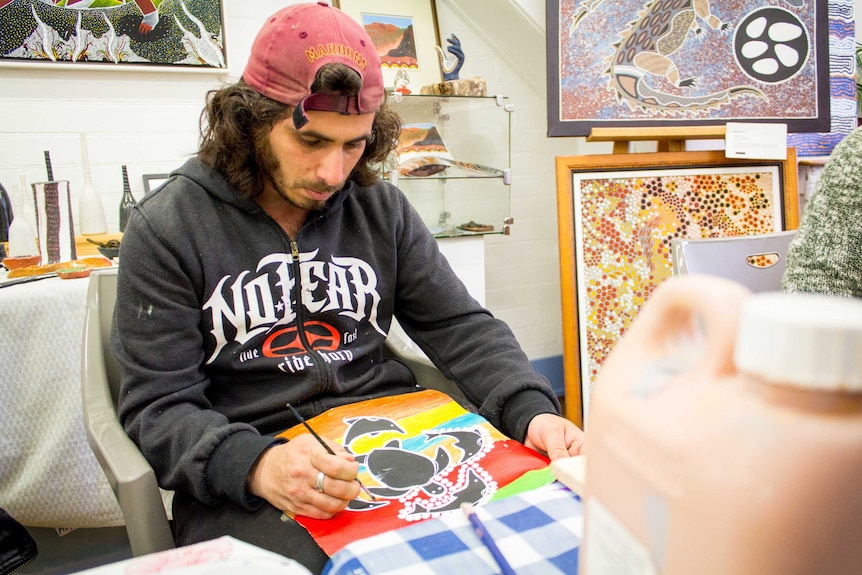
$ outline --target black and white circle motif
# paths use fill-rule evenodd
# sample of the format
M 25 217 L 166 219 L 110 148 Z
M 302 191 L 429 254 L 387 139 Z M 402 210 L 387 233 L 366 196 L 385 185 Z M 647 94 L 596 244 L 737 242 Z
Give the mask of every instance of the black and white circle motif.
M 754 11 L 744 18 L 735 28 L 733 43 L 735 55 L 741 69 L 752 79 L 766 83 L 774 84 L 785 82 L 794 77 L 803 68 L 811 53 L 810 39 L 807 29 L 795 14 L 779 7 L 766 7 Z

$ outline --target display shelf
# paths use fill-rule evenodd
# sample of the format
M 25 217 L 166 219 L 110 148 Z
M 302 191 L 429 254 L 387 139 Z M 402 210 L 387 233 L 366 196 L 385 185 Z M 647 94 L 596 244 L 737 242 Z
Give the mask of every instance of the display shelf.
M 511 197 L 511 118 L 514 108 L 505 96 L 469 97 L 394 94 L 390 96 L 390 104 L 400 116 L 405 126 L 434 126 L 445 147 L 444 155 L 447 159 L 440 162 L 440 172 L 424 176 L 412 176 L 394 169 L 388 172 L 387 177 L 403 191 L 436 237 L 453 237 L 507 233 L 512 222 L 510 215 Z M 469 222 L 486 227 L 476 230 L 459 228 Z

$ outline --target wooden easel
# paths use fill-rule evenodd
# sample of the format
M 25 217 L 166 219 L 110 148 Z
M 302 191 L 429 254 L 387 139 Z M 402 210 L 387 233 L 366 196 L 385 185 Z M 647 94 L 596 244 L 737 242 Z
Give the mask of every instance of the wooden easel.
M 629 152 L 629 143 L 633 141 L 657 141 L 657 152 L 678 152 L 685 151 L 685 141 L 696 139 L 724 139 L 726 134 L 726 128 L 723 124 L 714 126 L 695 126 L 608 128 L 592 128 L 590 135 L 586 137 L 586 142 L 599 142 L 612 141 L 614 154 Z

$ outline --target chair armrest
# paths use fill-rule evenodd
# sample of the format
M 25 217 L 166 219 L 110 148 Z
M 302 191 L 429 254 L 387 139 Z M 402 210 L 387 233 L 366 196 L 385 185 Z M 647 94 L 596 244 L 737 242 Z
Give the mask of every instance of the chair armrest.
M 154 471 L 119 423 L 108 382 L 98 324 L 89 318 L 85 324 L 82 369 L 82 403 L 84 424 L 88 443 L 97 459 L 116 497 L 123 515 L 133 555 L 137 556 L 157 551 L 174 548 L 175 544 Z
M 176 547 L 174 541 L 154 471 L 116 419 L 116 412 L 111 409 L 99 409 L 89 404 L 85 409 L 87 440 L 101 466 L 116 497 L 124 517 L 133 555 L 137 556 Z
M 85 406 L 85 420 L 88 442 L 101 466 L 116 497 L 124 517 L 133 555 L 137 556 L 176 547 L 173 538 L 154 471 L 116 419 L 116 412 L 111 409 L 99 409 L 91 404 Z M 85 394 L 85 401 L 92 399 Z

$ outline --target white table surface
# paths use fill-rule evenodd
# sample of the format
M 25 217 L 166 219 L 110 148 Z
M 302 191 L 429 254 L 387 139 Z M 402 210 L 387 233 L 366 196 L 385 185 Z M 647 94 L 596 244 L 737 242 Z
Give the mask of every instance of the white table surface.
M 105 476 L 87 443 L 83 423 L 80 379 L 82 336 L 86 307 L 87 279 L 62 280 L 57 277 L 0 288 L 0 473 L 0 505 L 23 524 L 36 527 L 77 528 L 123 525 L 121 512 Z M 5 278 L 5 270 L 0 276 L 0 282 Z

